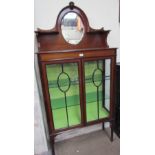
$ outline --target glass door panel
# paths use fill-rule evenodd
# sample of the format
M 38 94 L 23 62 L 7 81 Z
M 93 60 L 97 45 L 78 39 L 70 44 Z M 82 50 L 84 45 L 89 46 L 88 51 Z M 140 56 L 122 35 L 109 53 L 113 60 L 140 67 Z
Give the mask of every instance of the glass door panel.
M 48 81 L 49 91 L 53 116 L 54 124 L 55 129 L 68 128 L 68 127 L 77 125 L 81 124 L 81 115 L 80 104 L 79 85 L 78 65 L 77 63 L 67 63 L 63 64 L 54 64 L 46 65 L 47 77 Z
M 104 60 L 89 61 L 85 62 L 84 67 L 85 65 L 85 81 L 86 99 L 86 112 L 87 122 L 93 121 L 108 117 L 110 112 L 110 76 L 111 60 L 109 59 L 102 59 Z

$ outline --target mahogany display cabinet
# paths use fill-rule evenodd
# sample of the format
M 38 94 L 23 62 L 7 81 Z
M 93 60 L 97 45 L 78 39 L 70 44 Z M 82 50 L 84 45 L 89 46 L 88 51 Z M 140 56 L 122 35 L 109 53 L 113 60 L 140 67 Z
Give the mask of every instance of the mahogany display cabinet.
M 57 18 L 55 28 L 48 30 L 37 29 L 36 34 L 38 51 L 37 53 L 41 79 L 43 93 L 49 131 L 53 153 L 55 155 L 54 146 L 54 140 L 56 136 L 64 131 L 76 128 L 84 127 L 99 123 L 103 123 L 103 130 L 105 122 L 110 122 L 111 132 L 111 141 L 113 141 L 114 112 L 114 96 L 115 92 L 114 88 L 116 59 L 116 48 L 109 48 L 107 42 L 107 38 L 109 31 L 103 29 L 92 29 L 89 25 L 87 17 L 83 11 L 72 2 L 70 2 L 69 5 L 62 9 Z

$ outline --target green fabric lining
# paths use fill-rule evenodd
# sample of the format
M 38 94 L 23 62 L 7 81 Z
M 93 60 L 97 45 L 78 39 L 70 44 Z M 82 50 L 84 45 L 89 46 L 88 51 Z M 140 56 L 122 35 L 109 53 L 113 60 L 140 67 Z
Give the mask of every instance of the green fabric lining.
M 51 99 L 52 107 L 52 109 L 62 108 L 65 107 L 65 102 L 64 95 L 63 97 L 55 99 Z M 80 103 L 79 95 L 75 95 L 71 96 L 67 96 L 67 106 L 73 106 L 78 104 L 76 103 Z M 86 98 L 86 102 L 88 103 L 95 102 L 97 97 L 97 96 L 96 92 L 92 92 L 85 95 L 87 96 Z M 99 100 L 102 101 L 102 93 L 100 90 L 99 95 L 100 93 L 99 97 Z
M 51 102 L 54 123 L 55 129 L 67 128 L 68 126 L 66 113 L 65 102 L 64 93 L 60 91 L 58 87 L 57 80 L 58 77 L 62 71 L 61 64 L 53 64 L 51 65 L 46 65 L 47 76 L 48 80 L 49 91 Z M 78 67 L 77 63 L 69 63 L 62 65 L 64 66 L 64 70 L 68 75 L 71 81 L 70 89 L 66 92 L 67 106 L 69 121 L 69 127 L 76 125 L 81 124 L 81 118 L 80 101 L 79 90 L 78 71 Z M 97 88 L 93 85 L 92 80 L 92 75 L 94 70 L 97 66 L 95 61 L 92 62 L 86 62 L 85 65 L 85 80 L 86 86 L 85 84 L 86 92 L 86 108 L 87 122 L 93 121 L 98 119 L 97 110 Z M 109 113 L 103 108 L 102 107 L 102 98 L 105 98 L 102 93 L 102 86 L 100 86 L 99 89 L 99 99 L 100 103 L 99 112 L 99 119 L 104 118 L 109 116 Z M 59 85 L 60 84 L 64 91 L 68 86 L 68 81 L 69 83 L 67 76 L 64 75 L 60 77 Z M 96 83 L 101 81 L 102 77 L 99 73 L 94 75 L 94 79 Z M 99 62 L 99 67 L 102 68 L 102 61 Z
M 54 123 L 55 129 L 67 128 L 68 126 L 67 122 L 66 109 L 64 108 L 59 108 L 61 109 L 52 110 L 53 114 Z M 68 108 L 69 123 L 70 128 L 72 126 L 81 124 L 81 120 L 80 105 L 78 105 L 76 106 L 68 107 L 67 110 Z M 91 103 L 90 103 L 86 105 L 87 107 L 87 121 L 89 122 L 95 120 L 99 119 L 98 118 L 97 111 L 97 103 L 95 102 Z M 103 107 L 102 109 L 102 105 L 100 103 L 99 114 L 99 118 L 102 119 L 100 118 L 105 118 L 109 116 L 109 114 Z
M 95 120 L 97 120 L 98 118 L 98 113 L 97 115 L 98 111 L 97 103 L 95 102 L 91 102 L 93 103 L 87 103 L 86 106 L 87 122 L 89 122 Z M 101 103 L 99 103 L 99 119 L 104 118 L 108 117 L 109 115 L 109 113 L 103 108 Z
M 53 110 L 53 114 L 54 122 L 55 129 L 59 129 L 68 127 L 66 112 L 66 108 L 61 108 L 59 109 Z M 80 105 L 78 105 L 76 106 L 69 107 L 67 108 L 68 110 L 69 126 L 72 126 L 77 125 L 81 123 L 81 116 L 80 109 Z

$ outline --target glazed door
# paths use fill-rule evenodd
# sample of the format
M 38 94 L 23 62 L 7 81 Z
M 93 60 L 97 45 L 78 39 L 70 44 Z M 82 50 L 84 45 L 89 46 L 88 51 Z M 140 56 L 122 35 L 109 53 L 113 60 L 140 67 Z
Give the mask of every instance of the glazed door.
M 80 89 L 79 84 L 80 86 L 79 69 L 79 62 L 70 62 L 64 63 L 60 62 L 62 63 L 52 64 L 46 64 L 46 73 L 47 77 L 50 102 L 53 119 L 54 129 L 56 130 L 68 128 L 75 126 L 77 126 L 81 124 L 81 113 L 80 94 Z
M 101 59 L 99 60 L 88 60 L 84 62 L 85 81 L 85 91 L 86 109 L 86 122 L 90 122 L 106 118 L 110 116 L 110 88 L 111 70 L 111 59 Z

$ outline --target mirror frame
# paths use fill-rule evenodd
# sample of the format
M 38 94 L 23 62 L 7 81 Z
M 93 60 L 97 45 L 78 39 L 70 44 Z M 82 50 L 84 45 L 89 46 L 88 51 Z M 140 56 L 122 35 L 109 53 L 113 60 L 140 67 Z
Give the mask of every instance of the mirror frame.
M 79 14 L 76 13 L 72 11 L 67 13 L 63 16 L 63 17 L 61 21 L 61 26 L 60 24 L 61 29 L 60 32 L 63 38 L 67 43 L 72 45 L 76 45 L 80 44 L 80 43 L 83 39 L 85 35 L 85 27 L 84 22 L 79 15 Z M 73 13 L 77 15 L 80 19 L 82 23 L 83 27 L 83 31 L 82 34 L 79 39 L 77 43 L 72 43 L 68 41 L 67 40 L 67 39 L 63 33 L 62 25 L 62 21 L 65 17 L 65 16 L 69 14 L 69 13 Z

